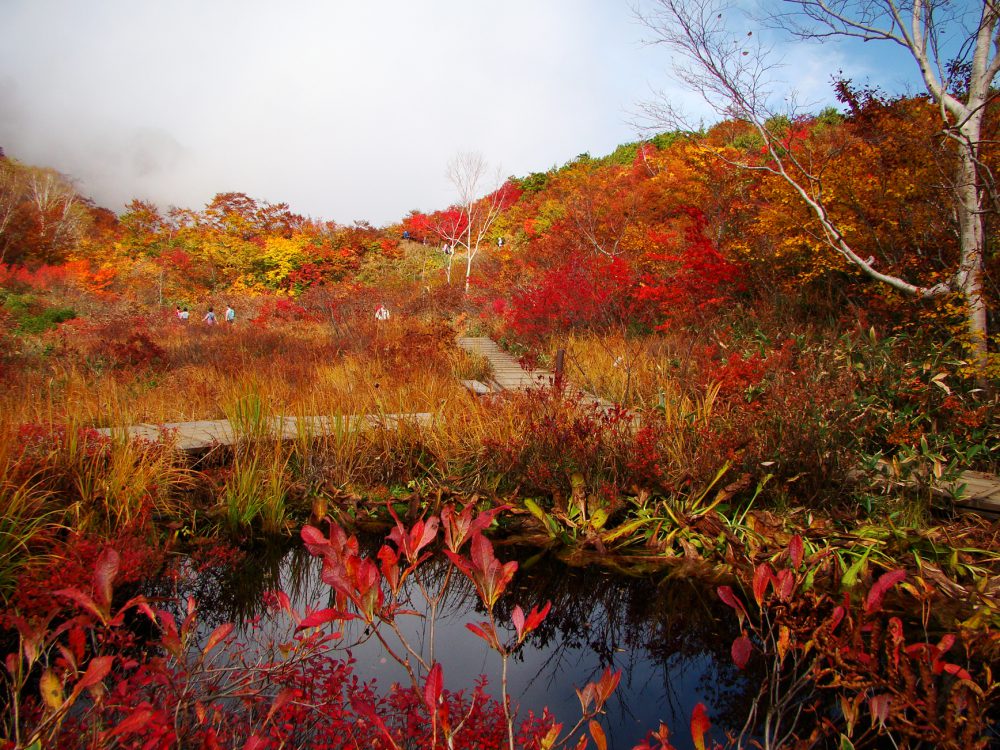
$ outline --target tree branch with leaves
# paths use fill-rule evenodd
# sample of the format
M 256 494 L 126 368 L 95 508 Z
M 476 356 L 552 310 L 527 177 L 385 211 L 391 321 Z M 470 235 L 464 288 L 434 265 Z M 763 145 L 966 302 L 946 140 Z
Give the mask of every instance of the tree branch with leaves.
M 965 309 L 967 342 L 973 371 L 983 379 L 990 365 L 986 302 L 983 287 L 985 246 L 983 217 L 989 206 L 989 176 L 981 167 L 983 118 L 1000 65 L 1000 8 L 990 0 L 957 7 L 950 3 L 918 0 L 787 0 L 770 4 L 770 14 L 761 21 L 737 13 L 733 5 L 719 0 L 653 0 L 634 10 L 651 33 L 651 43 L 663 45 L 674 54 L 675 78 L 699 95 L 719 116 L 749 123 L 763 141 L 763 159 L 736 162 L 743 168 L 765 170 L 783 178 L 819 223 L 821 241 L 864 275 L 909 296 L 927 300 L 957 294 Z M 878 268 L 876 259 L 857 252 L 823 194 L 821 178 L 797 158 L 771 123 L 802 117 L 791 94 L 777 106 L 777 72 L 782 66 L 773 49 L 759 40 L 752 29 L 737 29 L 738 23 L 776 29 L 794 39 L 816 41 L 840 38 L 889 41 L 905 49 L 915 62 L 930 97 L 939 108 L 942 132 L 955 143 L 954 177 L 949 192 L 961 252 L 947 278 L 933 281 L 906 278 Z M 664 98 L 643 107 L 655 125 L 677 128 L 689 125 L 673 105 Z M 957 46 L 944 44 L 944 37 L 960 39 Z M 948 61 L 942 55 L 955 50 L 956 58 Z

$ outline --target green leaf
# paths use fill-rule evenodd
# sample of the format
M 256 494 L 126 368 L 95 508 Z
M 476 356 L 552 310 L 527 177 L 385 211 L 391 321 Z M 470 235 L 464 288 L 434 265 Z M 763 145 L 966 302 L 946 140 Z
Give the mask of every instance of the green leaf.
M 599 530 L 603 528 L 608 519 L 608 512 L 602 508 L 594 511 L 591 515 L 590 521 L 592 526 L 595 530 Z
M 533 515 L 544 523 L 548 515 L 535 501 L 529 498 L 524 498 L 523 502 L 528 511 Z
M 545 511 L 534 501 L 526 497 L 523 501 L 526 508 L 537 518 L 541 520 L 547 531 L 551 537 L 556 538 L 563 536 L 563 530 L 558 521 Z
M 607 543 L 613 542 L 620 538 L 631 534 L 643 526 L 648 524 L 647 519 L 637 519 L 624 524 L 614 529 L 604 536 L 603 541 Z
M 523 571 L 529 569 L 539 562 L 547 553 L 543 550 L 533 555 L 521 563 L 520 568 Z
M 842 579 L 842 586 L 846 588 L 852 588 L 857 584 L 858 580 L 866 565 L 869 556 L 873 547 L 867 547 L 865 551 L 848 569 L 845 573 Z
M 564 543 L 569 543 L 571 538 L 566 534 L 564 529 L 555 518 L 549 516 L 546 520 L 546 525 L 550 534 L 554 537 L 560 537 Z
M 803 591 L 808 591 L 812 589 L 814 585 L 814 581 L 816 573 L 816 569 L 812 567 L 807 573 L 804 579 L 803 583 L 801 587 Z

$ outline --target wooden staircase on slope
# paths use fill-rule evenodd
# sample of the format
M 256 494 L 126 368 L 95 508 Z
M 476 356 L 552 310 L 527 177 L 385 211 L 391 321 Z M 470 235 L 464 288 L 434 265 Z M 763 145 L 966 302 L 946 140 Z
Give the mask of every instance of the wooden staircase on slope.
M 489 361 L 493 372 L 491 390 L 520 390 L 548 387 L 555 383 L 555 374 L 548 370 L 539 369 L 527 370 L 513 357 L 504 351 L 489 337 L 461 337 L 457 339 L 458 345 L 470 353 L 483 356 Z M 572 386 L 567 386 L 568 393 L 580 397 L 583 401 L 593 403 L 604 409 L 610 409 L 615 405 L 611 402 Z

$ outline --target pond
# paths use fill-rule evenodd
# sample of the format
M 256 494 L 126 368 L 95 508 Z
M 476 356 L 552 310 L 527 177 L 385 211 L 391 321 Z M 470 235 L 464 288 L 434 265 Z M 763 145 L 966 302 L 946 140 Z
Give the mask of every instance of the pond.
M 546 706 L 568 728 L 580 717 L 580 705 L 574 689 L 600 677 L 605 667 L 621 671 L 621 683 L 607 706 L 604 723 L 611 749 L 631 748 L 663 721 L 671 728 L 670 741 L 679 749 L 692 747 L 688 726 L 695 704 L 704 702 L 713 725 L 711 735 L 722 741 L 727 730 L 738 734 L 762 676 L 739 672 L 731 662 L 730 647 L 739 630 L 731 610 L 719 601 L 712 586 L 694 579 L 664 576 L 636 578 L 614 575 L 600 569 L 571 567 L 552 557 L 497 548 L 501 560 L 518 559 L 521 565 L 510 588 L 497 605 L 498 621 L 509 623 L 511 610 L 518 603 L 526 612 L 551 600 L 552 612 L 509 662 L 508 692 L 524 714 L 530 709 L 538 713 Z M 233 622 L 244 628 L 252 619 L 266 615 L 263 592 L 279 589 L 288 594 L 296 611 L 332 606 L 332 589 L 321 580 L 321 562 L 298 545 L 256 550 L 237 565 L 209 567 L 198 574 L 193 565 L 183 566 L 186 575 L 170 583 L 151 584 L 148 595 L 197 599 L 205 636 L 220 623 Z M 499 695 L 501 658 L 464 626 L 485 620 L 484 611 L 469 580 L 454 571 L 439 611 L 434 634 L 434 658 L 442 663 L 445 686 L 450 690 L 470 689 L 481 674 L 488 678 L 490 694 Z M 355 672 L 361 680 L 375 679 L 380 687 L 407 682 L 406 674 L 374 638 L 367 637 L 362 621 L 346 623 L 341 644 L 356 659 Z M 430 635 L 426 617 L 400 617 L 407 638 L 427 653 Z M 450 563 L 444 558 L 427 563 L 427 578 L 442 580 Z M 412 607 L 426 611 L 426 603 L 411 585 Z M 373 557 L 381 541 L 365 541 Z

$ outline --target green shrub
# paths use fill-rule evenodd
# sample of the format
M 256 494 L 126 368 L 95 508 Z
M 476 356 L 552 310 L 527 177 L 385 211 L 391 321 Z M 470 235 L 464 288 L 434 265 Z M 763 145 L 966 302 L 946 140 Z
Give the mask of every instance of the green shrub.
M 32 334 L 38 334 L 54 328 L 63 322 L 76 318 L 76 313 L 72 308 L 52 307 L 35 314 L 28 314 L 18 318 L 17 331 L 21 333 Z
M 76 317 L 76 313 L 72 308 L 60 307 L 46 307 L 31 294 L 17 294 L 9 293 L 0 298 L 0 303 L 13 317 L 15 331 L 22 334 L 38 334 L 51 329 L 61 323 Z

